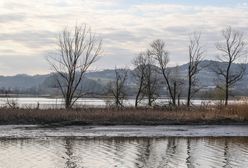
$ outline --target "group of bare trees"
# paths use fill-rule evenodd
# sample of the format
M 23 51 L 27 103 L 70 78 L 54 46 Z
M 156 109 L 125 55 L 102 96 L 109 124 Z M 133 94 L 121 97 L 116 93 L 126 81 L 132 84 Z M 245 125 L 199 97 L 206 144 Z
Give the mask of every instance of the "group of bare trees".
M 180 98 L 182 91 L 182 86 L 185 81 L 180 75 L 178 68 L 174 69 L 174 72 L 172 72 L 172 68 L 168 67 L 169 61 L 169 53 L 167 49 L 164 41 L 160 39 L 154 41 L 150 44 L 150 48 L 145 52 L 140 54 L 135 58 L 134 63 L 136 67 L 134 74 L 136 77 L 138 88 L 135 105 L 137 108 L 138 100 L 145 97 L 142 95 L 145 95 L 148 100 L 148 105 L 150 106 L 152 105 L 148 93 L 148 95 L 141 93 L 147 93 L 146 89 L 151 86 L 156 89 L 163 86 L 167 89 L 169 96 L 171 100 L 170 102 L 173 106 L 180 105 Z M 188 79 L 188 85 L 187 106 L 190 106 L 190 102 L 193 95 L 199 90 L 197 87 L 197 75 L 201 69 L 199 65 L 203 58 L 204 51 L 200 44 L 200 34 L 194 33 L 190 39 L 189 50 Z M 146 75 L 150 74 L 151 70 L 149 72 L 149 67 L 154 67 L 153 70 L 157 76 L 161 76 L 163 78 L 151 78 L 153 86 L 147 82 Z M 157 90 L 151 93 L 156 93 Z M 153 61 L 146 61 L 151 60 Z
M 156 62 L 156 64 L 159 68 L 159 72 L 161 73 L 163 77 L 165 82 L 168 89 L 169 95 L 172 101 L 172 104 L 175 105 L 176 103 L 176 88 L 175 84 L 170 78 L 170 71 L 168 68 L 169 58 L 169 54 L 165 47 L 165 42 L 159 39 L 160 40 L 155 40 L 151 45 L 151 52 Z
M 142 53 L 135 59 L 134 64 L 136 67 L 137 84 L 139 85 L 136 98 L 136 102 L 135 106 L 137 106 L 137 101 L 141 94 L 144 87 L 145 73 L 144 69 L 145 69 L 147 63 L 144 56 L 149 55 L 150 58 L 155 60 L 152 62 L 163 78 L 163 82 L 167 88 L 168 94 L 171 100 L 171 103 L 173 106 L 180 105 L 180 98 L 182 91 L 182 85 L 187 85 L 187 101 L 186 103 L 188 107 L 191 106 L 191 100 L 194 95 L 202 88 L 199 87 L 198 76 L 199 72 L 204 68 L 208 67 L 200 64 L 205 57 L 206 51 L 200 41 L 201 37 L 201 33 L 193 33 L 190 37 L 189 45 L 188 50 L 188 70 L 186 78 L 184 76 L 184 79 L 178 75 L 177 69 L 174 68 L 174 72 L 171 72 L 172 68 L 168 67 L 169 61 L 169 53 L 163 40 L 156 40 L 151 43 L 146 55 L 142 54 Z M 230 92 L 230 88 L 234 86 L 237 82 L 241 80 L 245 74 L 246 68 L 245 64 L 238 64 L 238 67 L 234 68 L 232 67 L 233 63 L 241 62 L 240 61 L 242 58 L 244 63 L 247 54 L 246 43 L 244 37 L 242 33 L 232 29 L 230 26 L 222 31 L 222 34 L 224 38 L 224 41 L 217 43 L 216 46 L 217 50 L 221 53 L 217 57 L 219 61 L 224 62 L 225 66 L 219 66 L 221 64 L 211 65 L 213 72 L 215 72 L 218 78 L 217 79 L 218 83 L 217 88 L 225 90 L 225 105 L 228 105 L 228 101 Z M 147 105 L 151 105 L 150 103 Z
M 113 104 L 117 107 L 123 107 L 123 103 L 126 98 L 127 86 L 127 79 L 128 75 L 130 75 L 135 78 L 137 88 L 137 92 L 135 98 L 135 107 L 138 107 L 138 105 L 145 97 L 147 100 L 147 104 L 148 106 L 152 106 L 154 102 L 157 98 L 159 94 L 158 93 L 158 81 L 159 81 L 157 77 L 156 68 L 154 65 L 151 53 L 152 52 L 148 51 L 146 52 L 142 52 L 132 61 L 136 68 L 132 71 L 133 72 L 128 74 L 128 70 L 126 69 L 115 69 L 115 77 L 113 81 L 109 82 L 108 87 L 108 92 L 113 98 L 114 102 Z
M 109 93 L 111 97 L 112 95 L 114 99 L 114 105 L 117 107 L 124 107 L 123 102 L 124 104 L 124 100 L 127 98 L 126 89 L 126 82 L 128 75 L 128 71 L 125 69 L 119 69 L 115 68 L 115 76 L 114 80 L 108 83 L 107 90 L 108 88 L 107 93 Z
M 182 93 L 182 86 L 187 86 L 186 104 L 190 107 L 192 97 L 200 90 L 198 83 L 198 73 L 204 68 L 201 63 L 205 56 L 205 50 L 200 43 L 201 37 L 201 33 L 195 33 L 190 36 L 188 51 L 188 71 L 186 77 L 181 74 L 179 68 L 172 68 L 168 66 L 170 61 L 169 54 L 166 44 L 163 40 L 159 39 L 152 42 L 147 50 L 141 53 L 133 60 L 133 64 L 135 67 L 132 74 L 136 82 L 135 108 L 145 98 L 148 106 L 152 106 L 155 101 L 159 96 L 159 92 L 160 88 L 165 88 L 170 99 L 170 104 L 174 106 L 179 106 Z M 81 26 L 75 26 L 74 30 L 65 29 L 60 35 L 58 41 L 59 51 L 59 55 L 48 59 L 53 69 L 56 80 L 65 101 L 65 107 L 70 108 L 74 105 L 76 101 L 84 95 L 82 91 L 82 81 L 86 72 L 102 53 L 102 45 L 101 39 L 96 37 L 91 31 L 90 27 L 85 25 Z M 221 66 L 214 65 L 212 69 L 218 77 L 218 87 L 225 90 L 225 104 L 228 105 L 229 93 L 229 89 L 242 79 L 245 73 L 245 68 L 244 64 L 240 64 L 239 69 L 235 68 L 232 68 L 232 64 L 243 58 L 247 54 L 246 49 L 246 45 L 243 34 L 229 27 L 222 31 L 224 41 L 218 43 L 216 47 L 220 54 L 217 59 L 225 63 L 226 66 Z M 113 96 L 115 105 L 119 107 L 123 107 L 123 101 L 126 97 L 126 82 L 129 75 L 125 69 L 119 69 L 115 68 L 115 79 L 108 84 L 108 92 Z
M 152 105 L 157 98 L 158 96 L 158 81 L 159 83 L 158 77 L 156 71 L 157 70 L 155 66 L 154 65 L 154 61 L 152 55 L 152 53 L 148 50 L 144 52 L 141 52 L 133 61 L 135 68 L 132 75 L 133 75 L 136 81 L 137 87 L 138 88 L 137 91 L 135 102 L 135 107 L 137 107 L 140 102 L 145 98 L 147 98 L 147 102 L 148 106 L 152 106 Z

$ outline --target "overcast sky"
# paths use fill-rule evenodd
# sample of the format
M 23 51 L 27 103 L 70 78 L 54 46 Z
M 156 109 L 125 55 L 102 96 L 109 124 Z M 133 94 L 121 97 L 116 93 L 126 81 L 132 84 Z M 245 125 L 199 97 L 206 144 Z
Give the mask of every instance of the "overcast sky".
M 248 0 L 210 0 L 206 1 L 192 0 L 126 0 L 0 0 L 0 75 L 11 75 L 23 73 L 32 74 L 42 74 L 49 73 L 50 69 L 45 57 L 56 54 L 56 39 L 60 31 L 66 26 L 72 26 L 76 24 L 85 23 L 91 26 L 93 31 L 103 38 L 103 42 L 104 54 L 98 62 L 94 65 L 93 69 L 98 70 L 110 68 L 127 66 L 131 66 L 131 60 L 141 51 L 148 47 L 149 43 L 157 38 L 165 40 L 170 54 L 171 66 L 175 65 L 179 65 L 187 62 L 187 54 L 188 38 L 189 34 L 195 31 L 202 31 L 202 43 L 208 49 L 207 54 L 207 58 L 212 59 L 216 54 L 215 43 L 221 39 L 221 35 L 220 31 L 227 26 L 231 26 L 236 29 L 245 32 L 247 38 L 248 24 Z

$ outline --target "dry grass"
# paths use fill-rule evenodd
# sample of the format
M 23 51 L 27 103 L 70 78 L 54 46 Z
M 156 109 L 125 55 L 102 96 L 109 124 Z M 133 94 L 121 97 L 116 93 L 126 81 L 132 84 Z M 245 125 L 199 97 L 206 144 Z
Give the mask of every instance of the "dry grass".
M 151 125 L 162 124 L 217 124 L 244 123 L 248 123 L 248 104 L 243 104 L 241 105 L 231 105 L 227 107 L 221 106 L 204 106 L 196 107 L 189 109 L 185 107 L 175 108 L 141 108 L 137 109 L 131 108 L 120 109 L 110 108 L 94 108 L 74 109 L 68 111 L 64 109 L 48 109 L 44 110 L 38 109 L 16 109 L 4 108 L 0 109 L 0 124 L 56 124 L 67 125 L 77 124 L 81 125 L 92 124 L 137 124 Z

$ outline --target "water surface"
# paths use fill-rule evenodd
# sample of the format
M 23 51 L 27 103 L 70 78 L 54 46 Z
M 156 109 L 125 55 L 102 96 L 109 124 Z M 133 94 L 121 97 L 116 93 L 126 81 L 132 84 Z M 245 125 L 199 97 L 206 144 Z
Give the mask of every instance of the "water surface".
M 175 168 L 177 167 L 182 168 L 187 167 L 191 168 L 198 167 L 204 168 L 213 167 L 227 167 L 225 168 L 233 167 L 248 168 L 248 138 L 238 138 L 234 137 L 230 138 L 178 138 L 174 137 L 170 138 L 111 138 L 103 139 L 99 138 L 93 139 L 78 139 L 67 137 L 63 138 L 22 139 L 5 139 L 0 140 L 0 168 L 29 168 L 33 167 L 38 168 L 116 168 L 164 168 L 168 167 Z
M 10 104 L 14 103 L 17 107 L 26 108 L 37 108 L 37 106 L 44 109 L 47 108 L 60 108 L 64 107 L 64 100 L 60 98 L 54 98 L 34 97 L 14 97 L 10 98 L 2 97 L 0 99 L 0 107 L 7 106 L 8 106 L 9 102 Z M 110 105 L 114 101 L 110 99 L 92 98 L 81 98 L 80 100 L 79 98 L 75 106 L 82 107 L 82 106 L 99 107 L 104 107 Z M 222 103 L 218 100 L 207 100 L 195 99 L 197 100 L 192 100 L 193 105 L 212 105 Z M 155 103 L 159 105 L 163 104 L 167 104 L 170 100 L 166 98 L 160 98 L 155 101 Z M 134 106 L 136 100 L 131 98 L 124 101 L 124 105 L 127 106 Z M 230 100 L 229 102 L 230 104 L 247 103 L 247 101 L 237 100 Z M 143 106 L 147 105 L 147 101 L 145 99 L 142 103 L 141 101 L 141 106 Z M 186 99 L 182 99 L 180 103 L 186 103 Z

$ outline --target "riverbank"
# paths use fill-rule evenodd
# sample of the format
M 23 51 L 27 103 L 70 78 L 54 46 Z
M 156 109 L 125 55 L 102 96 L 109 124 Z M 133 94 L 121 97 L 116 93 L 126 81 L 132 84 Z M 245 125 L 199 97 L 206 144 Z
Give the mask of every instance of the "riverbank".
M 8 108 L 0 108 L 0 125 L 17 125 L 21 124 L 34 125 L 57 126 L 76 125 L 179 125 L 186 124 L 184 125 L 201 124 L 215 124 L 219 125 L 228 124 L 248 124 L 248 104 L 241 104 L 239 105 L 229 105 L 228 107 L 220 106 L 201 106 L 193 107 L 189 109 L 187 107 L 173 108 L 164 108 L 160 107 L 154 108 L 125 108 L 121 109 L 113 108 L 84 108 L 67 110 L 63 109 L 30 109 Z
M 97 138 L 153 138 L 176 137 L 238 137 L 248 137 L 248 125 L 186 125 L 182 125 L 174 126 L 176 125 L 152 126 L 136 126 L 130 125 L 108 126 L 76 126 L 54 127 L 51 128 L 34 125 L 7 125 L 3 126 L 0 126 L 0 139 L 18 139 L 51 138 L 61 138 L 66 137 L 74 139 Z

